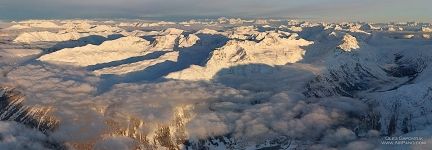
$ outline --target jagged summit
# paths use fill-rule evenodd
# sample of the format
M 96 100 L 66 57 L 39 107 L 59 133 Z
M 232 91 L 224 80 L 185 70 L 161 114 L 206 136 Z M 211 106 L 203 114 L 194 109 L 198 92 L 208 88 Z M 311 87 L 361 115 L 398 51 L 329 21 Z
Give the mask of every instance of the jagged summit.
M 180 29 L 174 28 L 169 28 L 160 33 L 160 35 L 179 35 L 183 33 L 185 31 Z
M 178 44 L 179 42 L 179 47 L 182 48 L 186 47 L 190 47 L 196 44 L 200 39 L 199 37 L 194 34 L 190 34 L 186 37 L 182 36 L 182 38 L 181 36 L 179 40 Z
M 349 52 L 353 50 L 359 49 L 360 48 L 359 43 L 355 37 L 349 34 L 345 34 L 343 37 L 340 45 L 338 45 L 338 48 L 344 51 Z
M 152 46 L 157 49 L 162 50 L 172 50 L 180 38 L 184 36 L 181 34 L 185 31 L 183 30 L 182 30 L 174 28 L 168 28 L 160 33 L 159 35 L 155 37 L 155 42 L 152 43 Z

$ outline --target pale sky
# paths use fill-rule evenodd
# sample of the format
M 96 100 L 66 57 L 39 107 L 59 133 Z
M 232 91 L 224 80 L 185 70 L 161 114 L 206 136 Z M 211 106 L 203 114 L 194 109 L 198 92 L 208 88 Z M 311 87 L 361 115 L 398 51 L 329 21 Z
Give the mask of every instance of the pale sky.
M 145 17 L 177 17 L 198 16 L 200 17 L 213 16 L 266 17 L 281 17 L 314 18 L 335 21 L 372 21 L 376 22 L 395 21 L 415 21 L 432 22 L 432 0 L 0 0 L 0 19 L 18 19 L 41 18 L 111 18 L 126 17 L 130 18 Z

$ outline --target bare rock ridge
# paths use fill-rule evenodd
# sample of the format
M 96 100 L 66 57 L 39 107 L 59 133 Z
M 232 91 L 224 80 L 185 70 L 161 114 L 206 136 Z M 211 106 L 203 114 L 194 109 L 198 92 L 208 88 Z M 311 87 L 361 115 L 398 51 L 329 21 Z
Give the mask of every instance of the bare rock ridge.
M 37 128 L 39 130 L 43 132 L 48 132 L 56 128 L 58 124 L 58 122 L 55 118 L 48 115 L 51 109 L 40 107 L 42 108 L 24 106 L 22 103 L 25 98 L 21 93 L 13 89 L 5 87 L 0 87 L 0 99 L 1 103 L 0 114 L 1 120 L 16 121 L 29 126 L 33 128 Z

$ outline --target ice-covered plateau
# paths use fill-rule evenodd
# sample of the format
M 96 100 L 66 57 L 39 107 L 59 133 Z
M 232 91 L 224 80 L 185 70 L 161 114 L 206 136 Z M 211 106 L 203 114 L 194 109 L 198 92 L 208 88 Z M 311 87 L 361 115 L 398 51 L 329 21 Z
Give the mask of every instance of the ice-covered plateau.
M 429 149 L 432 143 L 432 54 L 431 23 L 318 23 L 295 20 L 220 18 L 216 19 L 198 19 L 175 22 L 139 20 L 31 20 L 8 23 L 0 27 L 0 149 L 71 149 L 95 150 L 143 149 L 197 150 L 206 149 L 214 150 L 323 149 Z M 385 137 L 422 137 L 423 144 L 386 145 L 381 143 Z

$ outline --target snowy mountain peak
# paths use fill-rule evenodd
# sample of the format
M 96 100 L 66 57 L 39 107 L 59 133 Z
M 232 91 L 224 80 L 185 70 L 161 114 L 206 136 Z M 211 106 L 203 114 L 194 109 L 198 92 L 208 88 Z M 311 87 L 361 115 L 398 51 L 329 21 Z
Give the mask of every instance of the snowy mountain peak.
M 90 44 L 82 47 L 68 48 L 63 49 L 50 54 L 45 55 L 39 58 L 39 60 L 54 63 L 67 64 L 77 66 L 84 66 L 95 65 L 100 63 L 104 63 L 128 58 L 145 54 L 151 42 L 145 40 L 138 37 L 129 36 L 114 40 L 105 42 L 100 45 L 92 45 Z
M 182 36 L 179 40 L 179 47 L 183 48 L 184 47 L 190 47 L 197 43 L 200 38 L 194 34 L 190 34 L 186 37 Z
M 187 69 L 169 74 L 167 78 L 191 80 L 210 80 L 219 72 L 224 69 L 240 65 L 255 64 L 264 64 L 272 66 L 277 65 L 284 65 L 288 63 L 296 62 L 302 59 L 305 52 L 306 51 L 299 46 L 306 46 L 314 43 L 303 39 L 298 39 L 286 36 L 286 33 L 267 32 L 260 42 L 252 41 L 230 40 L 222 47 L 213 51 L 204 67 L 194 65 Z
M 349 52 L 353 50 L 358 49 L 360 48 L 359 44 L 356 38 L 353 36 L 349 34 L 345 34 L 340 45 L 339 44 L 338 48 L 344 51 Z
M 169 28 L 167 29 L 160 33 L 162 34 L 159 35 L 179 35 L 183 33 L 185 31 L 180 29 L 174 28 Z

